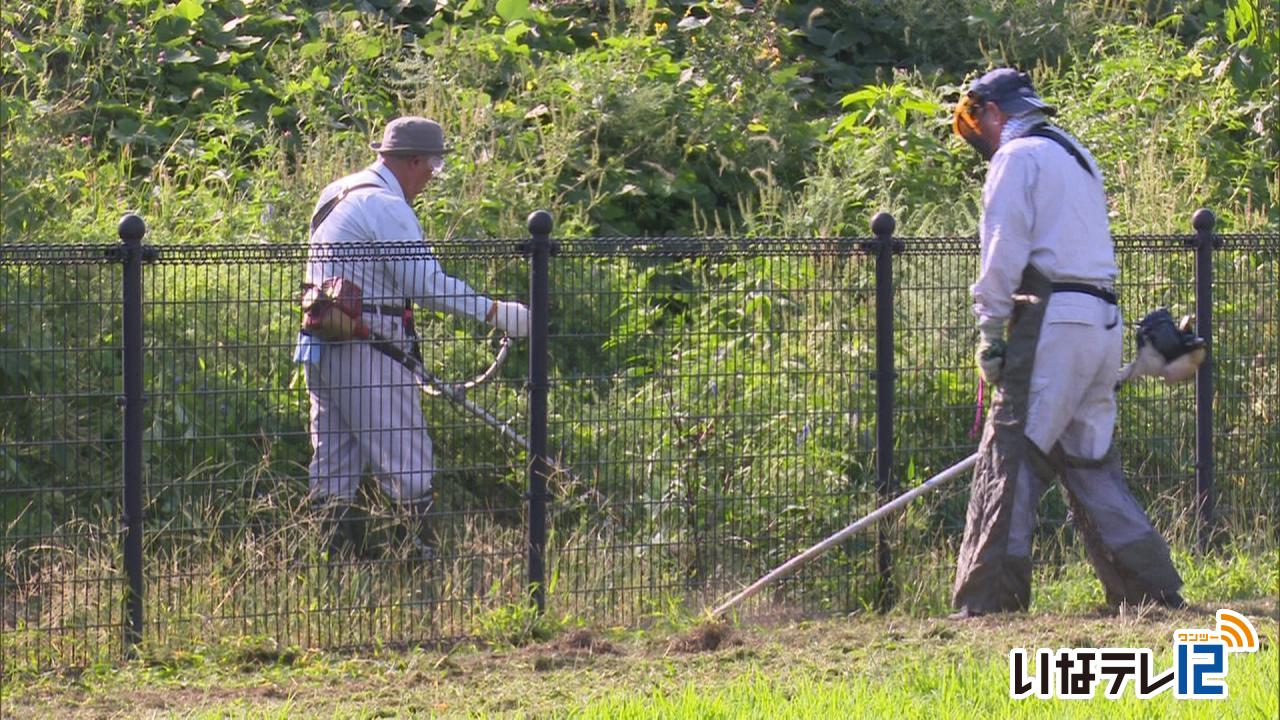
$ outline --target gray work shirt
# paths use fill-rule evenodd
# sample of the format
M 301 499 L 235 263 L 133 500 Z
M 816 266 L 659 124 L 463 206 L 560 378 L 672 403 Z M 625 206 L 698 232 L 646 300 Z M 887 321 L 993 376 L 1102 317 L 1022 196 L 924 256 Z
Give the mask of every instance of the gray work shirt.
M 1054 282 L 1082 282 L 1112 289 L 1118 273 L 1108 221 L 1106 198 L 1100 170 L 1087 150 L 1076 144 L 1095 172 L 1092 176 L 1064 149 L 1052 140 L 1026 135 L 1002 146 L 993 156 L 983 189 L 983 213 L 980 231 L 981 248 L 980 275 L 971 288 L 973 309 L 980 325 L 989 320 L 1006 321 L 1013 311 L 1013 297 L 1028 262 Z
M 321 193 L 316 205 L 316 211 L 346 189 L 369 183 L 376 187 L 353 189 L 332 210 L 312 236 L 305 276 L 305 282 L 318 285 L 329 277 L 342 277 L 360 286 L 365 305 L 400 306 L 408 297 L 424 307 L 469 317 L 483 322 L 493 300 L 471 288 L 467 283 L 445 273 L 424 240 L 420 223 L 394 174 L 379 160 L 367 168 L 330 184 Z M 301 334 L 294 358 L 296 362 L 316 362 L 321 343 Z

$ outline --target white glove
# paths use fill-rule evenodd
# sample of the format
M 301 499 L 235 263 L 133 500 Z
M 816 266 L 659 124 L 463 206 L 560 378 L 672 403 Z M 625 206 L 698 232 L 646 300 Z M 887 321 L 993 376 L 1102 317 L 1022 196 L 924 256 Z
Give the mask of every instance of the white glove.
M 1004 366 L 1007 347 L 1004 337 L 1005 331 L 1005 320 L 985 319 L 978 324 L 980 339 L 975 355 L 975 359 L 981 374 L 987 384 L 994 385 L 998 383 Z
M 510 336 L 516 338 L 522 338 L 527 336 L 529 332 L 530 322 L 529 310 L 523 303 L 508 301 L 494 301 L 486 315 L 486 321 Z

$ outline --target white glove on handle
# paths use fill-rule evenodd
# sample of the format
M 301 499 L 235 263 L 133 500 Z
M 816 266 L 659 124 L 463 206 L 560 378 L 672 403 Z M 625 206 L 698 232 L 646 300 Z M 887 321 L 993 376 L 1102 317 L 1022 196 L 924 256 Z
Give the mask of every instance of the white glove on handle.
M 978 324 L 980 338 L 975 357 L 980 372 L 987 384 L 994 386 L 998 383 L 1002 375 L 1007 347 L 1004 337 L 1005 331 L 1005 320 L 985 319 Z
M 527 336 L 529 332 L 530 322 L 529 310 L 523 303 L 508 301 L 494 301 L 486 315 L 486 321 L 510 336 L 516 338 L 522 338 Z

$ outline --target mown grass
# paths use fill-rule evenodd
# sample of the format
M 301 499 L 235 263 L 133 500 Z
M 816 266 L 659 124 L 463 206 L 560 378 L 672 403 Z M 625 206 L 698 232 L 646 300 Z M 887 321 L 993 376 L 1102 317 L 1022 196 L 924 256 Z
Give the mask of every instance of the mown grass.
M 1273 718 L 1278 690 L 1275 599 L 1229 604 L 1251 616 L 1263 640 L 1257 654 L 1231 656 L 1226 701 L 1179 701 L 1167 693 L 1142 701 L 1129 694 L 1117 700 L 1011 700 L 1008 696 L 1007 652 L 1014 647 L 1067 647 L 1081 645 L 1154 648 L 1156 669 L 1171 667 L 1171 633 L 1179 627 L 1211 627 L 1216 603 L 1177 613 L 1145 608 L 1108 617 L 1096 613 L 1019 615 L 965 622 L 885 616 L 780 621 L 722 631 L 718 646 L 692 641 L 703 627 L 571 634 L 522 648 L 374 651 L 359 656 L 318 653 L 270 656 L 244 650 L 177 663 L 136 663 L 124 668 L 96 668 L 74 679 L 47 677 L 6 690 L 5 717 L 305 718 L 440 717 L 499 717 L 634 718 L 841 717 L 896 718 L 1102 717 Z
M 146 644 L 133 662 L 102 661 L 76 670 L 39 673 L 7 671 L 1 687 L 3 717 L 132 717 L 199 718 L 502 716 L 575 717 L 1064 717 L 1274 717 L 1277 682 L 1277 554 L 1272 552 L 1176 556 L 1192 609 L 1174 612 L 1153 608 L 1124 608 L 1118 613 L 1099 611 L 1099 585 L 1082 561 L 1040 570 L 1032 612 L 965 622 L 946 621 L 939 611 L 906 605 L 887 614 L 863 613 L 814 619 L 784 606 L 759 607 L 732 625 L 708 625 L 699 605 L 672 605 L 637 628 L 552 614 L 542 622 L 501 607 L 474 618 L 474 640 L 449 647 L 398 649 L 375 644 L 354 653 L 281 645 L 267 637 L 228 637 Z M 1151 647 L 1159 670 L 1170 666 L 1172 631 L 1182 628 L 1211 628 L 1221 606 L 1249 615 L 1264 640 L 1257 656 L 1233 655 L 1228 676 L 1231 697 L 1224 702 L 1175 701 L 1168 693 L 1152 700 L 1080 701 L 1009 700 L 1006 656 L 1012 647 Z M 552 594 L 551 608 L 564 601 Z
M 888 718 L 1222 718 L 1267 718 L 1276 715 L 1276 652 L 1274 646 L 1257 656 L 1237 659 L 1228 676 L 1229 698 L 1221 702 L 1177 700 L 1168 693 L 1145 701 L 1130 695 L 1113 700 L 1098 696 L 1088 700 L 1009 699 L 1008 694 L 1008 663 L 1002 659 L 965 658 L 951 662 L 925 657 L 903 663 L 886 683 L 862 678 L 838 681 L 801 680 L 790 686 L 773 681 L 767 668 L 758 669 L 714 691 L 690 685 L 672 693 L 658 692 L 648 696 L 623 694 L 595 702 L 566 716 L 576 718 L 824 718 L 847 717 Z M 1168 653 L 1158 656 L 1157 666 L 1166 668 L 1172 663 Z

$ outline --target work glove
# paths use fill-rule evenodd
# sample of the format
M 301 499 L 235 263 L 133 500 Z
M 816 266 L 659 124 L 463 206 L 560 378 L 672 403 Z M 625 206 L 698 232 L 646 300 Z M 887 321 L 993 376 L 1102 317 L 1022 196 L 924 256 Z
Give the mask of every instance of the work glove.
M 494 301 L 486 315 L 486 321 L 509 336 L 517 338 L 522 338 L 527 336 L 529 332 L 530 320 L 528 308 L 523 303 L 508 301 Z
M 989 385 L 996 385 L 999 381 L 1004 367 L 1007 345 L 1004 337 L 1005 325 L 1004 321 L 986 319 L 978 324 L 980 337 L 975 357 L 979 370 L 985 382 Z

